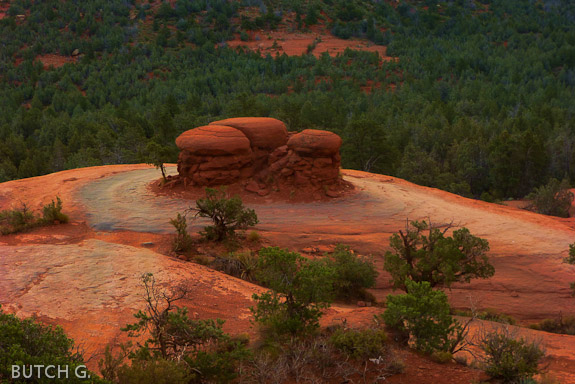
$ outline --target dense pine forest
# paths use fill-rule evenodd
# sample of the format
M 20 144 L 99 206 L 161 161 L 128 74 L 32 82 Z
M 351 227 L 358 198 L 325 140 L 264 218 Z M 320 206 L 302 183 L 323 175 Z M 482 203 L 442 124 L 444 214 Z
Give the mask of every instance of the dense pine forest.
M 399 176 L 419 184 L 436 187 L 470 197 L 489 199 L 521 197 L 553 178 L 575 180 L 575 4 L 570 0 L 438 0 L 432 1 L 320 0 L 179 0 L 164 3 L 132 0 L 46 1 L 12 0 L 0 25 L 0 182 L 73 168 L 107 164 L 143 162 L 160 152 L 165 162 L 175 162 L 178 153 L 173 140 L 185 130 L 223 118 L 241 116 L 271 116 L 285 121 L 291 131 L 313 128 L 331 130 L 343 137 L 342 159 L 343 167 Z M 388 61 L 374 53 L 349 50 L 335 57 L 272 55 L 227 47 L 227 42 L 237 36 L 249 40 L 254 32 L 281 28 L 302 32 L 318 24 L 325 25 L 334 35 L 344 39 L 363 38 L 387 47 Z M 57 68 L 44 66 L 42 58 L 51 55 L 66 57 L 70 62 Z

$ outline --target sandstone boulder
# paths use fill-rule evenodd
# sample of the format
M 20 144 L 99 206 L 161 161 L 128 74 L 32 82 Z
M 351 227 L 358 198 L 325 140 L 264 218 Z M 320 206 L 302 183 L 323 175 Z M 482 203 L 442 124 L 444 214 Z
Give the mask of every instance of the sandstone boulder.
M 342 139 L 336 134 L 331 132 L 311 129 L 307 129 L 295 135 L 291 136 L 287 144 L 288 148 L 302 156 L 311 157 L 328 157 L 338 153 L 342 143 Z
M 194 155 L 206 155 L 210 156 L 231 155 L 242 155 L 251 154 L 251 147 L 249 139 L 240 131 L 232 127 L 215 125 L 208 125 L 189 130 L 181 134 L 176 140 L 176 144 L 179 149 L 187 151 Z
M 278 191 L 281 186 L 297 187 L 302 190 L 326 193 L 327 186 L 333 189 L 334 197 L 341 179 L 339 175 L 340 160 L 339 151 L 342 141 L 339 136 L 331 132 L 316 130 L 305 130 L 299 133 L 288 133 L 285 126 L 281 121 L 270 118 L 235 118 L 215 122 L 183 133 L 177 138 L 176 143 L 181 150 L 178 161 L 178 172 L 186 185 L 210 186 L 230 184 L 243 181 L 245 190 L 264 196 L 270 192 L 270 183 L 274 183 L 274 189 Z
M 286 144 L 288 139 L 288 134 L 285 124 L 279 120 L 273 118 L 261 117 L 244 117 L 242 118 L 232 118 L 213 122 L 209 125 L 229 126 L 237 129 L 244 133 L 250 141 L 252 147 L 272 150 Z

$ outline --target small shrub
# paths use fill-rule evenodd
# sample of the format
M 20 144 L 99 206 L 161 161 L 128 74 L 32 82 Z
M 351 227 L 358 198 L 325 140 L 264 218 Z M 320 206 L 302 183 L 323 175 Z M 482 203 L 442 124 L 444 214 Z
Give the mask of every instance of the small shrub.
M 472 235 L 467 228 L 462 228 L 453 232 L 452 236 L 444 236 L 451 227 L 451 224 L 441 230 L 439 227 L 427 222 L 412 221 L 406 224 L 405 230 L 401 230 L 390 238 L 390 245 L 394 251 L 387 251 L 384 258 L 384 269 L 391 274 L 393 287 L 406 290 L 405 281 L 410 280 L 417 282 L 429 282 L 431 287 L 440 286 L 448 287 L 455 282 L 467 282 L 475 278 L 491 278 L 495 272 L 487 256 L 489 245 L 487 240 Z
M 0 382 L 4 383 L 43 382 L 48 382 L 48 379 L 35 381 L 21 380 L 10 381 L 12 376 L 12 365 L 62 365 L 67 365 L 70 371 L 74 372 L 76 368 L 84 364 L 83 358 L 74 347 L 74 342 L 66 336 L 61 327 L 46 326 L 33 319 L 20 319 L 13 314 L 5 313 L 0 306 Z M 86 383 L 88 380 L 75 377 L 75 375 L 71 375 L 66 383 Z M 99 380 L 90 380 L 90 382 L 99 382 Z
M 258 303 L 255 308 L 250 308 L 256 321 L 264 326 L 270 337 L 283 335 L 302 336 L 316 331 L 319 327 L 319 319 L 322 314 L 322 309 L 328 307 L 332 297 L 332 288 L 334 276 L 334 271 L 318 261 L 307 260 L 297 253 L 275 247 L 269 247 L 261 249 L 256 277 L 258 281 L 272 290 L 259 295 L 255 294 L 251 297 Z
M 190 250 L 192 246 L 193 242 L 191 237 L 187 231 L 187 221 L 185 216 L 178 213 L 176 219 L 170 219 L 170 223 L 175 227 L 177 233 L 172 246 L 173 251 L 177 253 L 186 252 Z
M 354 330 L 350 329 L 346 330 L 342 329 L 337 329 L 331 336 L 329 340 L 333 346 L 351 358 L 365 360 L 365 359 L 374 358 L 384 355 L 387 349 L 387 336 L 383 329 L 374 329 Z
M 258 257 L 250 251 L 246 252 L 238 253 L 230 253 L 226 256 L 218 256 L 211 264 L 212 268 L 216 269 L 229 275 L 249 281 L 255 281 L 255 276 L 258 266 Z
M 186 286 L 178 286 L 172 291 L 162 290 L 151 273 L 146 273 L 141 276 L 145 292 L 146 309 L 138 311 L 134 316 L 138 321 L 126 326 L 120 330 L 127 332 L 129 337 L 136 337 L 141 341 L 148 336 L 143 344 L 138 343 L 137 348 L 130 350 L 131 346 L 122 346 L 123 351 L 119 357 L 114 357 L 108 352 L 100 364 L 101 371 L 109 378 L 117 377 L 119 383 L 184 383 L 229 382 L 236 377 L 236 369 L 240 362 L 248 356 L 245 338 L 233 338 L 222 331 L 224 321 L 219 319 L 207 319 L 203 320 L 189 318 L 187 307 L 179 307 L 176 303 L 190 294 L 190 288 Z M 129 364 L 122 361 L 127 357 L 131 358 Z
M 457 350 L 466 332 L 466 327 L 462 327 L 450 314 L 450 309 L 447 297 L 442 291 L 433 291 L 429 282 L 417 283 L 407 280 L 406 285 L 409 293 L 401 295 L 388 295 L 387 300 L 387 309 L 382 316 L 385 324 L 393 330 L 397 331 L 402 339 L 409 340 L 409 335 L 415 339 L 415 348 L 425 353 L 431 354 L 437 351 L 442 351 L 454 354 Z
M 562 334 L 575 335 L 575 316 L 560 316 L 555 319 L 546 319 L 536 324 L 531 325 L 530 328 L 547 332 Z
M 335 271 L 334 292 L 337 299 L 348 301 L 355 300 L 370 300 L 374 297 L 365 290 L 374 286 L 376 278 L 378 274 L 372 261 L 366 258 L 362 258 L 352 253 L 350 247 L 339 244 L 336 248 L 333 254 L 326 258 L 326 264 Z
M 201 255 L 197 255 L 194 257 L 194 261 L 198 264 L 202 265 L 207 266 L 211 263 L 209 258 L 207 256 Z
M 130 365 L 126 364 L 119 367 L 117 373 L 117 382 L 124 384 L 188 384 L 194 378 L 194 374 L 192 374 L 184 363 L 160 358 L 148 360 L 134 360 Z
M 260 234 L 256 231 L 250 231 L 248 235 L 247 236 L 247 240 L 250 242 L 255 243 L 260 241 L 261 239 L 261 238 Z
M 242 200 L 239 196 L 228 198 L 224 189 L 218 189 L 206 188 L 206 197 L 197 200 L 195 208 L 189 209 L 196 212 L 196 216 L 208 218 L 212 220 L 213 225 L 205 227 L 203 232 L 199 233 L 208 240 L 217 241 L 222 241 L 235 235 L 235 231 L 245 229 L 258 223 L 257 215 L 254 210 L 244 207 Z
M 569 191 L 569 184 L 566 179 L 560 182 L 556 179 L 551 179 L 548 184 L 535 189 L 527 198 L 532 200 L 532 202 L 528 208 L 542 214 L 563 217 L 569 217 L 569 210 L 573 201 L 574 197 L 573 193 Z
M 50 204 L 48 204 L 43 207 L 43 216 L 42 218 L 43 222 L 47 224 L 56 222 L 61 223 L 67 223 L 69 220 L 68 216 L 62 213 L 62 201 L 57 195 L 55 203 L 53 199 Z
M 391 348 L 385 348 L 375 358 L 369 357 L 360 362 L 336 348 L 329 337 L 321 335 L 311 338 L 293 338 L 281 345 L 274 341 L 273 350 L 260 348 L 256 350 L 253 357 L 242 371 L 242 378 L 249 383 L 280 383 L 291 382 L 300 383 L 307 382 L 312 383 L 341 382 L 378 382 L 394 374 L 403 372 L 405 368 L 404 363 Z
M 213 350 L 201 350 L 196 352 L 195 356 L 189 355 L 184 358 L 188 365 L 194 369 L 197 377 L 194 382 L 201 383 L 209 382 L 224 383 L 232 382 L 238 375 L 237 368 L 238 362 L 245 360 L 250 357 L 251 353 L 247 348 L 248 341 L 243 338 L 228 338 L 218 343 Z
M 20 232 L 41 226 L 50 225 L 57 223 L 67 223 L 69 220 L 68 216 L 62 213 L 62 202 L 60 198 L 56 196 L 56 202 L 53 200 L 48 204 L 43 207 L 42 217 L 38 217 L 33 213 L 28 210 L 26 204 L 22 204 L 20 208 L 9 210 L 0 211 L 0 233 L 3 235 Z
M 442 364 L 449 363 L 447 362 L 453 361 L 454 357 L 450 352 L 442 351 L 436 351 L 431 355 L 431 359 L 436 362 Z
M 544 352 L 539 347 L 537 343 L 529 341 L 523 338 L 517 339 L 510 336 L 509 331 L 505 330 L 496 332 L 483 334 L 480 339 L 479 346 L 485 355 L 484 360 L 485 372 L 493 378 L 502 380 L 505 383 L 513 383 L 528 379 L 538 373 L 538 365 L 544 356 Z
M 0 212 L 0 230 L 3 235 L 20 232 L 30 228 L 34 227 L 37 220 L 34 214 L 28 210 L 28 209 L 24 203 L 21 208 L 10 210 L 5 210 Z
M 568 264 L 575 265 L 575 243 L 569 245 L 569 253 L 568 257 L 564 258 L 563 262 Z M 572 292 L 572 296 L 575 296 L 575 282 L 571 283 L 570 284 L 570 288 Z
M 569 245 L 569 253 L 568 257 L 564 258 L 564 263 L 569 263 L 567 264 L 575 265 L 575 243 Z

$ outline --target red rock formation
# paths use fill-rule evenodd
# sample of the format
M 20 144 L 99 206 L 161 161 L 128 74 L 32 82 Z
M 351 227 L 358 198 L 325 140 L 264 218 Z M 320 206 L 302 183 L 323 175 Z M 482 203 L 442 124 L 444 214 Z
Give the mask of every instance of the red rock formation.
M 339 152 L 342 142 L 341 138 L 337 135 L 331 132 L 311 129 L 308 129 L 292 136 L 287 143 L 288 148 L 293 150 L 300 155 L 313 158 L 320 157 L 328 157 L 334 155 Z
M 250 141 L 252 148 L 258 148 L 272 150 L 287 143 L 288 135 L 285 124 L 279 120 L 271 118 L 259 117 L 245 117 L 243 118 L 232 118 L 213 122 L 209 125 L 217 125 L 233 127 L 243 132 Z
M 252 153 L 249 139 L 241 132 L 236 129 L 227 126 L 209 125 L 189 130 L 181 134 L 176 140 L 176 144 L 181 150 L 185 150 L 196 155 L 208 155 L 212 156 L 229 155 L 243 155 Z
M 176 140 L 176 144 L 181 150 L 178 161 L 178 171 L 181 176 L 198 185 L 218 185 L 234 183 L 243 177 L 249 177 L 253 173 L 251 168 L 253 156 L 249 140 L 241 131 L 227 126 L 210 125 L 192 129 L 181 134 Z
M 310 129 L 291 136 L 286 146 L 281 147 L 275 150 L 269 157 L 270 165 L 270 171 L 291 182 L 296 185 L 302 185 L 311 184 L 316 186 L 321 185 L 327 185 L 336 183 L 339 179 L 340 158 L 339 151 L 342 141 L 338 135 L 327 131 L 313 130 Z
M 193 185 L 208 186 L 230 184 L 246 179 L 246 190 L 263 195 L 269 193 L 269 184 L 274 181 L 276 189 L 286 184 L 301 187 L 310 186 L 316 188 L 336 185 L 341 179 L 339 175 L 340 159 L 339 150 L 343 140 L 337 135 L 328 131 L 314 130 L 305 130 L 300 133 L 288 133 L 283 122 L 270 118 L 234 118 L 214 122 L 209 125 L 186 131 L 177 138 L 176 143 L 181 150 L 178 162 L 178 171 L 182 179 Z

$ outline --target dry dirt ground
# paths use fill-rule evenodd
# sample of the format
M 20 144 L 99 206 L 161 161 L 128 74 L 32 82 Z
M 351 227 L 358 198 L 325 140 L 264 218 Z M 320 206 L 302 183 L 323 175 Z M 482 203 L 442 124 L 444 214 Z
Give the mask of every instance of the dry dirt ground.
M 174 197 L 155 195 L 149 185 L 160 176 L 158 171 L 145 165 L 120 165 L 79 169 L 0 184 L 0 209 L 6 209 L 24 202 L 32 209 L 39 209 L 58 194 L 64 203 L 64 210 L 72 219 L 70 224 L 43 228 L 28 233 L 0 237 L 0 305 L 21 316 L 35 315 L 47 322 L 61 325 L 93 358 L 89 363 L 94 368 L 105 345 L 122 341 L 120 327 L 133 320 L 132 314 L 143 306 L 138 276 L 145 272 L 152 272 L 166 285 L 181 281 L 192 282 L 194 295 L 186 305 L 200 318 L 219 317 L 226 320 L 225 328 L 228 332 L 257 334 L 250 321 L 251 294 L 260 290 L 257 286 L 219 273 L 197 264 L 166 256 L 173 230 L 168 220 L 194 203 Z M 568 286 L 575 278 L 575 267 L 562 263 L 570 243 L 575 242 L 575 220 L 546 217 L 515 208 L 467 199 L 434 189 L 421 187 L 396 178 L 346 170 L 343 174 L 346 180 L 354 184 L 357 192 L 328 202 L 297 203 L 260 201 L 247 204 L 256 210 L 260 221 L 256 228 L 262 236 L 264 245 L 276 245 L 312 255 L 320 255 L 340 243 L 348 244 L 359 253 L 372 255 L 380 271 L 390 235 L 404 227 L 406 219 L 431 219 L 435 224 L 452 223 L 469 228 L 472 233 L 488 240 L 491 247 L 490 258 L 497 272 L 492 279 L 456 286 L 448 292 L 452 305 L 460 309 L 469 308 L 471 302 L 479 308 L 491 308 L 515 317 L 524 324 L 559 315 L 575 315 L 575 299 L 570 296 Z M 439 366 L 411 353 L 403 352 L 408 362 L 407 372 L 394 378 L 390 382 L 470 382 L 479 378 L 481 373 L 458 366 Z M 521 333 L 540 339 L 547 349 L 550 372 L 563 383 L 575 383 L 575 337 L 549 334 L 520 328 Z M 328 310 L 324 320 L 325 325 L 346 318 L 349 325 L 369 324 L 382 309 L 336 305 Z M 373 293 L 381 301 L 390 291 L 389 276 L 381 273 Z M 196 232 L 204 223 L 195 221 L 189 231 Z M 168 171 L 175 174 L 173 165 Z
M 326 52 L 331 56 L 335 56 L 342 53 L 348 48 L 354 50 L 358 50 L 372 52 L 378 52 L 382 60 L 387 61 L 395 60 L 395 58 L 386 55 L 386 47 L 378 45 L 364 39 L 350 39 L 344 40 L 325 32 L 289 32 L 281 31 L 263 31 L 259 33 L 252 33 L 252 38 L 248 41 L 242 41 L 238 38 L 226 43 L 232 48 L 239 47 L 245 47 L 251 50 L 255 51 L 259 50 L 262 55 L 270 54 L 272 56 L 285 54 L 289 56 L 299 56 L 307 53 L 309 46 L 315 43 L 315 47 L 312 52 L 314 56 L 319 58 L 322 53 Z
M 315 44 L 312 53 L 317 59 L 325 52 L 332 56 L 340 55 L 347 49 L 358 50 L 378 53 L 382 61 L 393 61 L 398 59 L 386 55 L 387 47 L 376 44 L 366 39 L 353 38 L 347 39 L 342 39 L 332 35 L 328 25 L 330 20 L 324 13 L 316 24 L 303 31 L 296 29 L 295 14 L 286 13 L 276 30 L 256 30 L 248 32 L 249 41 L 241 41 L 239 32 L 234 39 L 225 43 L 230 47 L 244 47 L 253 51 L 260 51 L 263 57 L 268 54 L 272 56 L 285 54 L 289 56 L 298 56 L 308 53 L 308 47 Z M 260 13 L 253 9 L 247 13 L 250 17 L 254 17 Z

